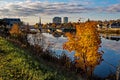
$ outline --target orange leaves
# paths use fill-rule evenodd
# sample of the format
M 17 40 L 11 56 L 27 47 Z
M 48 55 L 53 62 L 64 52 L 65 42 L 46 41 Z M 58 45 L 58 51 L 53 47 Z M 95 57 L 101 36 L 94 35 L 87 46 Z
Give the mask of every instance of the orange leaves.
M 14 24 L 11 29 L 10 32 L 10 34 L 14 34 L 17 35 L 21 34 L 21 32 L 19 28 L 18 24 Z
M 65 42 L 67 43 L 63 44 L 63 46 L 64 44 L 63 49 L 66 49 L 71 52 L 72 51 L 73 51 L 75 47 L 74 46 L 74 42 Z M 71 45 L 71 46 L 70 47 L 70 45 Z
M 77 63 L 76 66 L 79 67 L 80 67 L 85 70 L 88 68 L 90 68 L 92 65 L 93 69 L 101 60 L 101 56 L 103 55 L 99 54 L 98 50 L 101 42 L 99 35 L 96 28 L 97 23 L 95 22 L 84 22 L 86 23 L 81 23 L 77 25 L 76 26 L 76 33 L 77 34 L 73 35 L 69 33 L 67 33 L 68 41 L 69 42 L 64 43 L 63 48 L 68 50 L 71 51 L 75 51 L 75 59 Z

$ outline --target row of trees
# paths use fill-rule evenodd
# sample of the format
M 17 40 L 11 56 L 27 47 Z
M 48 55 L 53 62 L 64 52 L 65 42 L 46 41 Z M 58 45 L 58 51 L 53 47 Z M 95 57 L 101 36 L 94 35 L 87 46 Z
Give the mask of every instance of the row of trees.
M 77 26 L 75 25 L 81 22 L 70 22 L 68 23 L 63 23 L 59 24 L 51 23 L 42 24 L 42 27 L 45 28 L 75 28 Z M 120 23 L 120 19 L 114 20 L 104 20 L 106 21 L 98 20 L 91 20 L 89 19 L 85 22 L 89 22 L 93 21 L 99 24 L 100 25 L 108 27 L 106 26 L 108 25 L 116 22 L 119 23 Z M 38 23 L 35 24 L 35 25 L 36 26 Z M 96 26 L 97 26 L 97 25 L 96 24 Z
M 70 23 L 65 23 L 59 24 L 51 23 L 43 24 L 43 28 L 75 28 L 76 23 L 74 23 L 68 22 Z

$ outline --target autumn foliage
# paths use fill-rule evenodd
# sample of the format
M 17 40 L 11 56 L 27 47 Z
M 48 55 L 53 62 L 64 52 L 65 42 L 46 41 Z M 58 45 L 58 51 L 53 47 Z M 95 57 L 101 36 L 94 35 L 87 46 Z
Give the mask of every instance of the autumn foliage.
M 76 33 L 73 35 L 69 33 L 66 34 L 68 38 L 68 41 L 64 43 L 63 48 L 68 50 L 71 51 L 75 51 L 75 56 L 74 54 L 76 65 L 76 67 L 79 68 L 83 69 L 85 72 L 89 72 L 91 73 L 95 67 L 95 66 L 101 62 L 102 58 L 102 52 L 100 51 L 98 51 L 100 46 L 101 41 L 98 33 L 96 27 L 97 23 L 95 22 L 86 22 L 84 23 L 80 23 L 77 25 L 76 26 Z
M 11 35 L 17 35 L 21 34 L 20 28 L 19 28 L 18 24 L 14 24 L 11 29 L 10 32 Z

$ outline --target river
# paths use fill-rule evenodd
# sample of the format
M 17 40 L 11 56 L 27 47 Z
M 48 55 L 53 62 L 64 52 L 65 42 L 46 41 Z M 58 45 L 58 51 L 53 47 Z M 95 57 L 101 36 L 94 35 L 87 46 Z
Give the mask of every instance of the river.
M 94 71 L 94 75 L 96 75 L 103 78 L 107 77 L 110 74 L 114 74 L 116 73 L 116 69 L 118 65 L 119 63 L 120 65 L 120 35 L 116 35 L 112 34 L 111 35 L 101 34 L 101 41 L 102 41 L 100 50 L 104 51 L 104 52 L 103 56 L 102 56 L 104 60 L 98 65 L 95 67 Z M 64 51 L 66 55 L 69 56 L 73 61 L 74 57 L 74 52 L 72 51 L 73 52 L 69 52 L 65 50 L 63 50 L 62 46 L 63 44 L 63 43 L 67 41 L 67 38 L 62 35 L 60 35 L 56 36 L 48 33 L 39 33 L 35 34 L 28 34 L 28 41 L 31 45 L 38 44 L 44 47 L 44 49 L 48 49 L 48 48 L 54 52 L 55 52 L 55 55 L 60 56 L 58 55 L 62 55 L 63 51 Z

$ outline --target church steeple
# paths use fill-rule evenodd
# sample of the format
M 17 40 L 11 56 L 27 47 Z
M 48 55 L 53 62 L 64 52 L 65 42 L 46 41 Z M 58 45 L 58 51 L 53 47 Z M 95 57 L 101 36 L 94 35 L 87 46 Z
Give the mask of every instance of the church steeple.
M 39 17 L 39 24 L 41 24 L 41 17 Z
M 39 17 L 39 23 L 38 24 L 40 32 L 42 32 L 42 26 L 41 21 L 41 17 Z

